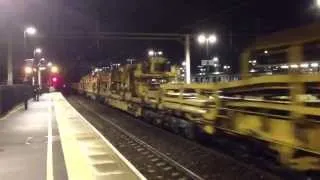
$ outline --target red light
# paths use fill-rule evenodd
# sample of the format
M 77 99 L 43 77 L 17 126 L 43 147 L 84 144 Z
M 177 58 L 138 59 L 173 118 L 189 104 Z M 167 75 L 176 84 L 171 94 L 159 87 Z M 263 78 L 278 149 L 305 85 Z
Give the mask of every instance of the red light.
M 52 80 L 53 82 L 57 82 L 57 78 L 55 77 L 53 77 Z

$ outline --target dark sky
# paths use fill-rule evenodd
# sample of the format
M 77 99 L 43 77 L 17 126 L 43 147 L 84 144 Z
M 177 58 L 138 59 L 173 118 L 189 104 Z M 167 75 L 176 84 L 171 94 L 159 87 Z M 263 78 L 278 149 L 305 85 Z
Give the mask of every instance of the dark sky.
M 236 66 L 240 51 L 253 41 L 255 36 L 265 34 L 287 28 L 294 27 L 312 22 L 318 19 L 319 10 L 314 7 L 314 0 L 270 0 L 266 1 L 258 0 L 134 0 L 25 0 L 24 4 L 18 0 L 0 0 L 0 30 L 2 43 L 6 36 L 5 31 L 8 27 L 8 20 L 12 25 L 11 30 L 14 34 L 17 46 L 21 48 L 22 30 L 26 24 L 34 24 L 42 35 L 47 35 L 68 32 L 94 32 L 98 23 L 101 31 L 116 32 L 148 32 L 187 33 L 197 34 L 201 32 L 215 32 L 218 36 L 220 42 L 209 50 L 211 55 L 218 55 L 223 62 Z M 158 48 L 164 51 L 169 58 L 177 62 L 183 59 L 183 47 L 181 43 L 175 42 L 112 40 L 106 40 L 101 42 L 100 50 L 96 48 L 96 40 L 92 39 L 83 40 L 35 39 L 29 43 L 34 46 L 38 44 L 44 47 L 47 55 L 63 64 L 67 60 L 74 63 L 86 62 L 90 64 L 105 63 L 112 61 L 120 61 L 128 57 L 144 57 L 148 48 Z M 196 41 L 192 41 L 192 60 L 194 66 L 205 56 L 204 49 L 197 45 Z

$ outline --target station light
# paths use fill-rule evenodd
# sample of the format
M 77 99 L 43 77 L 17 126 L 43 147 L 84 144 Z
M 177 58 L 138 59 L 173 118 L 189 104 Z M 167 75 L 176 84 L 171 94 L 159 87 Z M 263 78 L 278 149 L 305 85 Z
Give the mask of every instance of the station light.
M 27 27 L 24 32 L 26 32 L 24 33 L 30 35 L 34 35 L 38 32 L 37 31 L 35 27 L 29 26 L 31 27 Z
M 314 68 L 319 67 L 319 64 L 317 63 L 312 63 L 311 66 L 312 67 Z
M 151 50 L 148 52 L 149 57 L 150 56 L 154 56 L 155 55 L 155 51 Z
M 214 34 L 210 34 L 212 35 L 207 36 L 204 34 L 200 34 L 198 37 L 198 43 L 201 44 L 205 44 L 203 43 L 210 44 L 215 44 L 217 41 L 217 36 Z
M 309 64 L 301 64 L 300 67 L 303 68 L 308 68 L 309 66 Z
M 214 57 L 213 60 L 214 62 L 218 62 L 219 60 L 219 58 L 218 57 Z
M 284 69 L 288 69 L 290 67 L 287 65 L 283 65 L 279 68 Z
M 319 9 L 320 7 L 320 0 L 316 0 L 316 5 Z
M 297 64 L 292 64 L 294 65 L 290 65 L 290 67 L 295 69 L 299 67 Z
M 203 34 L 202 34 L 198 36 L 198 41 L 200 44 L 204 44 L 206 41 L 206 36 Z
M 41 71 L 46 70 L 46 67 L 39 67 L 40 72 Z
M 34 51 L 35 53 L 40 54 L 42 53 L 42 49 L 40 48 L 36 48 Z
M 150 57 L 158 56 L 162 56 L 163 55 L 163 51 L 160 51 L 150 50 L 149 49 L 148 54 Z
M 52 66 L 51 68 L 51 72 L 54 73 L 58 73 L 59 72 L 59 68 L 56 66 Z
M 48 62 L 47 66 L 50 67 L 52 67 L 53 63 L 52 65 L 52 62 Z
M 270 51 L 266 50 L 265 49 L 264 54 L 268 54 L 269 52 Z
M 33 70 L 31 67 L 27 66 L 27 68 L 26 66 L 24 70 L 26 74 L 31 74 Z
M 209 43 L 213 44 L 216 43 L 217 39 L 216 35 L 210 35 L 208 39 Z

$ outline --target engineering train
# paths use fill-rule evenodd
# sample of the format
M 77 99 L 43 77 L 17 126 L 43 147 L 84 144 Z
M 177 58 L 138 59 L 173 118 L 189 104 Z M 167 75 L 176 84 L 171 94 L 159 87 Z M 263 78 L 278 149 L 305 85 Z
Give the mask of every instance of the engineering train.
M 257 141 L 262 144 L 268 149 L 276 153 L 279 161 L 285 166 L 300 171 L 320 171 L 320 165 L 320 105 L 320 74 L 297 70 L 296 66 L 303 64 L 303 47 L 311 41 L 307 37 L 313 35 L 309 32 L 305 34 L 301 33 L 299 41 L 286 38 L 286 35 L 292 37 L 292 32 L 280 35 L 276 33 L 277 41 L 283 43 L 275 43 L 274 37 L 265 39 L 244 51 L 241 57 L 241 79 L 228 82 L 204 83 L 196 83 L 186 84 L 177 80 L 177 68 L 168 64 L 166 59 L 162 57 L 151 57 L 146 61 L 140 63 L 123 65 L 108 72 L 99 72 L 87 75 L 81 79 L 79 83 L 73 84 L 73 88 L 78 92 L 94 99 L 98 99 L 111 106 L 146 120 L 157 126 L 166 128 L 177 134 L 183 134 L 186 138 L 194 139 L 198 132 L 214 137 L 219 132 L 228 136 L 243 137 L 247 139 Z M 272 74 L 268 73 L 254 74 L 250 73 L 248 62 L 253 58 L 265 53 L 268 48 L 268 55 L 280 53 L 285 53 L 287 62 L 282 62 L 287 66 L 282 68 L 283 72 Z

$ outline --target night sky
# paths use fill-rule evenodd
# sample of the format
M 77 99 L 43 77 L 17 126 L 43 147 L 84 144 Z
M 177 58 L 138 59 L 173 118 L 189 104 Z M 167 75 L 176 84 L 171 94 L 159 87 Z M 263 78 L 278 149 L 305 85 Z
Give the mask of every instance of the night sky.
M 239 55 L 244 48 L 254 41 L 255 37 L 287 28 L 295 27 L 313 22 L 319 19 L 319 9 L 314 8 L 314 0 L 271 0 L 267 1 L 255 0 L 200 0 L 196 1 L 188 0 L 60 0 L 25 0 L 25 4 L 19 0 L 0 0 L 1 9 L 0 14 L 0 53 L 1 60 L 5 58 L 5 46 L 8 28 L 13 33 L 15 45 L 15 60 L 17 68 L 20 64 L 23 38 L 22 33 L 24 25 L 32 24 L 37 27 L 41 35 L 47 36 L 69 32 L 95 32 L 99 26 L 100 31 L 109 32 L 120 32 L 187 33 L 198 34 L 202 32 L 216 33 L 219 39 L 219 43 L 210 48 L 210 56 L 218 55 L 223 63 L 230 64 L 237 70 Z M 154 48 L 161 49 L 172 62 L 181 62 L 184 58 L 182 42 L 170 41 L 143 41 L 121 40 L 108 40 L 100 41 L 100 48 L 97 48 L 96 39 L 76 40 L 67 40 L 47 38 L 34 38 L 28 41 L 29 48 L 38 45 L 44 48 L 47 57 L 53 59 L 64 67 L 66 71 L 79 75 L 92 65 L 101 65 L 113 62 L 122 62 L 127 58 L 144 58 L 148 48 Z M 199 46 L 193 39 L 192 50 L 192 65 L 196 66 L 205 56 L 205 48 Z M 67 73 L 71 78 L 75 76 Z

